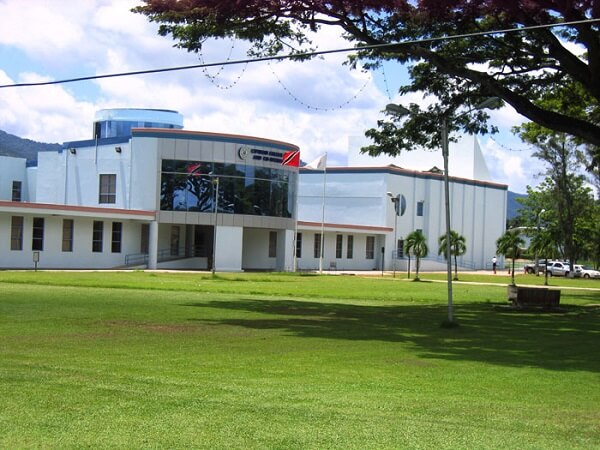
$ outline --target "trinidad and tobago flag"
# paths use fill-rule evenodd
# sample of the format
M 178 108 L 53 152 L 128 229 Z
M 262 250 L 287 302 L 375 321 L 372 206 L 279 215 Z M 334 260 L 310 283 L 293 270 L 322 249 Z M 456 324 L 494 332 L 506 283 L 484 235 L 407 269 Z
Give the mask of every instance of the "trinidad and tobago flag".
M 202 165 L 198 163 L 189 163 L 186 168 L 186 172 L 190 175 L 197 176 L 202 175 L 201 173 Z
M 294 151 L 288 151 L 283 154 L 282 163 L 282 165 L 286 166 L 299 167 L 300 161 L 300 153 L 299 149 Z

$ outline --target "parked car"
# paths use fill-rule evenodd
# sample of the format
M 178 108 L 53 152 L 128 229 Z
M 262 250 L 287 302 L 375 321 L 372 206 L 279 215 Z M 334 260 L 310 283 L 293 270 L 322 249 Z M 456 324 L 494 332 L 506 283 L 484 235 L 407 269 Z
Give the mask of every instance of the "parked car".
M 568 277 L 571 271 L 569 262 L 553 261 L 554 262 L 549 262 L 546 268 L 546 273 L 550 276 L 563 276 Z M 578 270 L 574 265 L 574 270 L 573 277 L 580 277 L 582 274 L 580 269 Z
M 580 270 L 582 278 L 595 278 L 600 279 L 600 271 L 593 269 L 592 267 L 580 265 L 576 265 L 574 266 L 575 270 Z
M 535 272 L 535 263 L 529 263 L 531 264 L 526 264 L 524 265 L 524 269 L 525 273 L 530 274 L 534 274 Z M 540 261 L 537 266 L 538 270 L 538 274 L 539 273 L 543 274 L 546 267 L 544 262 Z

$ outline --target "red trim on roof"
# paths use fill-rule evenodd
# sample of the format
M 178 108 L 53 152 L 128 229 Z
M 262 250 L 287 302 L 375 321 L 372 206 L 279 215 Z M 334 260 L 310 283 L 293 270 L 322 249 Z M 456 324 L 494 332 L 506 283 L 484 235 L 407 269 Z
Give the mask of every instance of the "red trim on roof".
M 28 208 L 29 209 L 43 209 L 63 211 L 97 213 L 122 214 L 136 216 L 146 216 L 150 215 L 155 217 L 156 213 L 155 211 L 143 210 L 134 210 L 114 208 L 90 207 L 84 206 L 52 204 L 38 203 L 22 202 L 4 201 L 0 200 L 0 207 Z
M 389 173 L 396 174 L 423 177 L 443 180 L 444 174 L 435 172 L 406 169 L 392 164 L 385 166 L 343 166 L 327 167 L 327 173 L 334 173 L 338 172 L 347 173 L 365 173 L 385 171 Z M 460 182 L 473 185 L 497 188 L 507 190 L 509 185 L 504 184 L 467 178 L 458 177 L 449 175 L 449 182 Z M 312 173 L 313 171 L 300 166 L 300 174 Z

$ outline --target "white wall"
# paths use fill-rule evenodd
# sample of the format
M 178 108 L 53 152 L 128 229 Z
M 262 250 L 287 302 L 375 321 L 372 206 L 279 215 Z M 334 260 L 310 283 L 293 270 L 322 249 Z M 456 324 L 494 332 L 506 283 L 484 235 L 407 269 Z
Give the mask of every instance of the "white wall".
M 27 202 L 29 197 L 26 173 L 26 159 L 22 158 L 17 158 L 4 156 L 0 156 L 0 200 L 12 201 L 12 185 L 13 181 L 21 181 L 22 185 L 22 200 Z
M 277 258 L 272 258 L 268 256 L 269 244 L 269 229 L 243 228 L 243 242 L 242 265 L 243 269 L 266 270 L 276 270 L 277 266 Z
M 128 209 L 131 174 L 131 155 L 128 143 L 120 143 L 110 145 L 76 148 L 74 154 L 69 149 L 58 152 L 40 152 L 38 162 L 37 190 L 36 201 L 42 203 L 50 203 L 72 205 Z M 116 202 L 111 204 L 99 203 L 99 174 L 116 174 Z M 121 153 L 115 151 L 116 146 L 121 148 Z
M 326 194 L 325 199 L 325 223 L 350 223 L 356 225 L 365 225 L 382 226 L 385 222 L 386 218 L 383 206 L 385 200 L 380 193 L 385 194 L 386 183 L 383 174 L 371 173 L 327 173 L 325 181 Z M 323 172 L 313 172 L 303 171 L 300 177 L 298 200 L 298 220 L 322 223 L 323 190 L 324 181 Z
M 128 209 L 152 210 L 156 210 L 160 209 L 160 173 L 161 169 L 158 148 L 158 140 L 154 138 L 133 138 L 129 149 L 131 162 L 130 168 L 131 172 L 130 177 L 131 182 L 130 189 L 130 197 L 126 206 Z
M 243 227 L 218 226 L 216 233 L 215 271 L 238 272 L 242 270 Z

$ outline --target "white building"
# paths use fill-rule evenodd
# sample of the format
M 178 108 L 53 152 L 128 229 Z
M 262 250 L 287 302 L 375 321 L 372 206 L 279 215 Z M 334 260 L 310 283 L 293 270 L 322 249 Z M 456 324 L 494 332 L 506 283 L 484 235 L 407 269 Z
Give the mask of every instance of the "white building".
M 379 167 L 345 167 L 327 168 L 326 176 L 321 172 L 301 169 L 298 205 L 300 211 L 298 269 L 318 269 L 321 226 L 323 214 L 325 231 L 323 269 L 334 267 L 338 270 L 378 270 L 387 269 L 405 270 L 409 261 L 404 252 L 404 239 L 411 232 L 421 229 L 427 239 L 430 254 L 422 263 L 423 270 L 444 270 L 446 263 L 444 257 L 439 255 L 438 238 L 446 232 L 445 219 L 443 174 L 439 172 L 425 172 L 409 170 L 390 165 Z M 487 268 L 496 251 L 496 240 L 504 233 L 506 220 L 507 185 L 450 177 L 451 228 L 466 238 L 467 252 L 457 259 L 460 267 L 478 269 Z M 401 193 L 406 201 L 406 210 L 403 216 L 396 216 L 395 209 L 388 192 L 394 197 Z M 325 200 L 323 209 L 324 181 L 325 185 Z
M 25 159 L 0 157 L 0 256 L 0 268 L 93 268 L 136 267 L 190 269 L 219 271 L 318 269 L 321 261 L 325 269 L 366 270 L 404 267 L 403 238 L 412 231 L 421 228 L 427 237 L 431 256 L 422 268 L 444 268 L 443 258 L 437 256 L 437 239 L 444 231 L 442 174 L 407 170 L 393 166 L 327 168 L 325 185 L 323 173 L 299 168 L 286 159 L 299 151 L 296 145 L 262 138 L 182 130 L 182 117 L 174 111 L 122 109 L 100 111 L 95 118 L 93 140 L 65 143 L 61 151 L 39 153 L 37 167 L 27 167 Z M 464 267 L 483 268 L 495 251 L 495 240 L 504 232 L 507 187 L 486 181 L 452 178 L 452 228 L 466 236 L 468 251 L 460 260 Z M 397 217 L 387 192 L 405 195 L 408 209 L 402 217 Z M 322 225 L 325 232 L 323 260 L 318 252 Z

